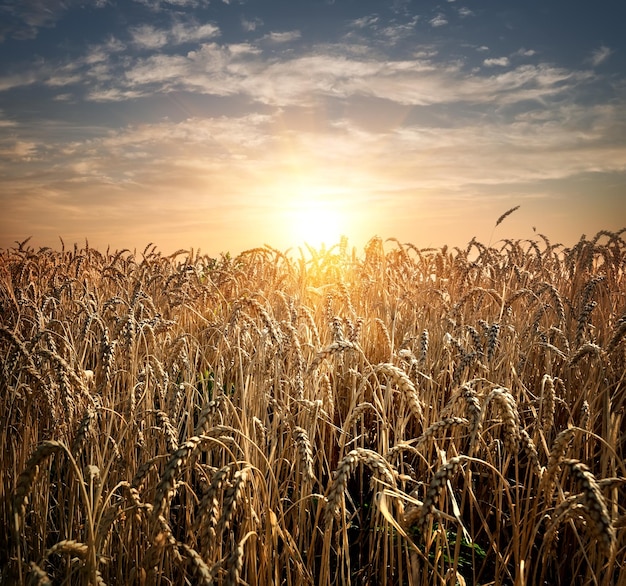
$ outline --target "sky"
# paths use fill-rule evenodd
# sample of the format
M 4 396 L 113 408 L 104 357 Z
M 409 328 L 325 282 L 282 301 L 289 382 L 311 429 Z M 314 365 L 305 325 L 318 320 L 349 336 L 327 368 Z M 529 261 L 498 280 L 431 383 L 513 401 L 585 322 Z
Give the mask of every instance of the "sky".
M 422 247 L 464 246 L 472 237 L 492 244 L 504 238 L 537 239 L 539 234 L 568 246 L 601 230 L 616 231 L 626 226 L 626 8 L 624 0 L 385 0 L 1 0 L 0 5 L 0 249 L 30 237 L 33 247 L 90 243 L 90 247 L 141 250 L 151 242 L 164 254 L 189 247 L 214 255 L 268 245 L 279 249 L 336 244 L 342 234 L 360 248 L 372 237 L 393 238 Z M 496 219 L 515 205 L 521 207 L 495 228 Z

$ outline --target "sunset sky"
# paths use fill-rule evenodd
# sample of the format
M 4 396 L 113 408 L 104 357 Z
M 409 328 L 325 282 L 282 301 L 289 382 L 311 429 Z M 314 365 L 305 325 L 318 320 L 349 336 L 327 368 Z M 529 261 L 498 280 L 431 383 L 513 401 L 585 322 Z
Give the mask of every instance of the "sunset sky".
M 567 246 L 602 229 L 618 230 L 626 225 L 626 8 L 625 0 L 447 0 L 433 1 L 307 0 L 16 0 L 0 2 L 0 249 L 31 236 L 32 246 L 84 245 L 142 250 L 151 241 L 163 252 L 192 247 L 210 254 L 239 251 L 268 244 L 282 250 L 307 242 L 335 244 L 343 233 L 358 248 L 374 235 L 423 246 L 462 245 L 475 236 L 484 243 L 502 238 L 534 238 L 538 232 Z M 496 218 L 517 204 L 521 207 L 493 231 Z

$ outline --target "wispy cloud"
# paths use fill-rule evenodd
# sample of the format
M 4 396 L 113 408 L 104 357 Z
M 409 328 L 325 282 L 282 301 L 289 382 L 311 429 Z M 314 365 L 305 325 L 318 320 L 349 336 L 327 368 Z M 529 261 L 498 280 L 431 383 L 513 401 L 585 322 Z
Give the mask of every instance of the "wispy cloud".
M 91 65 L 107 61 L 112 54 L 118 53 L 126 49 L 126 45 L 118 39 L 112 37 L 103 43 L 89 47 L 83 61 L 86 65 Z
M 503 70 L 497 74 L 484 77 L 465 70 L 457 60 L 444 61 L 431 47 L 415 48 L 413 56 L 400 60 L 381 55 L 380 49 L 347 44 L 312 46 L 298 52 L 264 51 L 263 45 L 251 43 L 225 44 L 210 42 L 197 44 L 195 49 L 165 54 L 156 47 L 147 55 L 129 55 L 121 51 L 123 44 L 111 40 L 104 45 L 89 48 L 84 57 L 50 68 L 49 63 L 22 73 L 7 74 L 0 79 L 0 91 L 40 82 L 55 87 L 84 87 L 89 99 L 99 101 L 122 101 L 156 93 L 187 91 L 214 96 L 241 95 L 253 102 L 282 107 L 311 105 L 321 96 L 346 99 L 361 96 L 372 96 L 403 105 L 450 104 L 457 102 L 480 103 L 514 103 L 529 99 L 547 99 L 552 96 L 566 95 L 570 88 L 591 79 L 591 72 L 567 70 L 540 63 L 511 68 L 508 57 L 486 58 L 482 64 L 488 69 Z M 261 39 L 280 46 L 300 38 L 298 30 L 272 34 Z M 187 26 L 178 33 L 179 39 L 201 34 Z M 218 34 L 211 27 L 204 34 Z M 147 37 L 151 39 L 151 31 L 143 30 Z M 166 36 L 174 38 L 174 33 L 169 30 Z
M 511 63 L 507 57 L 501 57 L 499 58 L 488 58 L 483 61 L 483 65 L 487 67 L 506 67 Z
M 6 91 L 14 88 L 27 86 L 34 83 L 43 76 L 41 71 L 31 70 L 19 73 L 6 74 L 0 78 L 0 91 Z
M 41 28 L 53 27 L 68 9 L 78 4 L 78 0 L 21 0 L 17 2 L 5 3 L 2 7 L 2 18 L 3 22 L 0 26 L 0 42 L 9 37 L 24 40 L 36 38 Z
M 257 17 L 253 18 L 242 17 L 241 21 L 241 25 L 244 31 L 248 32 L 252 32 L 263 25 L 263 20 Z
M 372 26 L 378 23 L 380 19 L 378 15 L 368 15 L 363 17 L 355 19 L 350 23 L 353 27 L 361 29 L 367 28 Z
M 430 25 L 435 28 L 444 26 L 448 24 L 448 21 L 446 17 L 443 13 L 439 13 L 429 21 Z
M 37 143 L 32 141 L 18 140 L 12 140 L 8 141 L 0 141 L 0 157 L 5 157 L 12 161 L 22 161 L 27 162 L 32 160 L 36 154 L 38 149 Z
M 176 46 L 182 44 L 203 41 L 219 36 L 220 32 L 219 28 L 215 25 L 209 23 L 201 25 L 193 22 L 176 22 L 168 29 L 164 29 L 145 24 L 133 27 L 129 30 L 131 37 L 131 42 L 136 46 L 142 49 L 159 49 L 167 45 L 172 46 Z
M 608 47 L 603 45 L 593 51 L 591 55 L 586 61 L 595 67 L 606 62 L 613 53 L 613 51 Z
M 299 39 L 301 35 L 300 31 L 295 30 L 294 31 L 274 32 L 270 32 L 262 38 L 273 43 L 287 43 Z
M 210 0 L 133 0 L 136 2 L 145 6 L 151 10 L 156 11 L 160 11 L 173 8 L 188 8 L 188 9 L 206 6 L 210 3 Z
M 471 16 L 475 16 L 475 13 L 470 9 L 466 7 L 461 7 L 458 9 L 458 13 L 461 18 L 466 18 Z
M 130 31 L 132 42 L 137 47 L 148 49 L 157 49 L 165 46 L 168 42 L 168 34 L 165 30 L 160 30 L 151 25 L 144 24 L 131 28 Z

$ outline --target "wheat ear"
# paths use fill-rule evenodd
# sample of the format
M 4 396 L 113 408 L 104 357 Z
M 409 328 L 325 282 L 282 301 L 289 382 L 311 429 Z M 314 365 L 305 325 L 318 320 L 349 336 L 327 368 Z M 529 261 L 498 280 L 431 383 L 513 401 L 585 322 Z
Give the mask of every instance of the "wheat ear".
M 231 470 L 231 465 L 227 465 L 219 469 L 213 476 L 210 484 L 200 503 L 194 525 L 194 531 L 199 534 L 200 543 L 202 544 L 202 553 L 206 553 L 210 545 L 216 543 L 216 527 L 219 515 L 219 502 L 217 496 Z
M 315 358 L 309 367 L 308 372 L 311 373 L 319 367 L 323 360 L 330 357 L 335 354 L 343 352 L 347 350 L 356 348 L 354 343 L 344 340 L 342 341 L 336 341 L 318 352 Z
M 404 523 L 407 527 L 416 523 L 422 534 L 425 535 L 428 529 L 429 516 L 435 514 L 436 510 L 435 505 L 439 498 L 447 482 L 456 474 L 460 467 L 462 461 L 467 457 L 459 456 L 451 459 L 440 467 L 435 473 L 429 484 L 423 504 L 413 515 L 406 515 L 404 519 Z
M 302 467 L 305 481 L 309 482 L 313 482 L 315 478 L 313 467 L 313 452 L 310 440 L 308 434 L 305 429 L 296 426 L 293 431 L 294 437 Z
M 403 393 L 406 398 L 410 408 L 415 417 L 421 422 L 423 418 L 423 408 L 417 393 L 415 386 L 406 373 L 401 369 L 390 363 L 381 363 L 375 366 L 375 372 L 385 374 L 396 387 Z
M 186 463 L 196 448 L 202 441 L 201 437 L 194 436 L 180 446 L 172 455 L 167 464 L 163 475 L 156 488 L 156 494 L 154 504 L 153 516 L 155 517 L 161 514 L 165 510 L 175 491 L 176 477 L 181 469 Z
M 571 427 L 563 430 L 556 436 L 549 454 L 548 459 L 547 467 L 542 480 L 543 487 L 546 495 L 551 496 L 555 478 L 566 451 L 574 436 L 577 428 Z
M 239 502 L 241 501 L 243 494 L 243 489 L 250 475 L 251 467 L 247 466 L 234 472 L 232 484 L 225 492 L 223 502 L 223 511 L 219 523 L 227 531 L 233 519 Z
M 469 421 L 467 419 L 460 417 L 448 417 L 433 423 L 415 440 L 415 448 L 440 432 L 459 426 L 465 426 L 469 425 Z
M 542 473 L 542 469 L 539 461 L 537 449 L 531 437 L 525 429 L 520 429 L 519 443 L 521 448 L 525 452 L 528 459 L 534 472 L 540 477 Z
M 485 404 L 485 410 L 490 401 L 498 405 L 502 413 L 505 440 L 504 441 L 505 447 L 512 452 L 516 451 L 519 440 L 520 426 L 519 417 L 515 400 L 508 390 L 504 388 L 495 388 L 488 394 Z
M 585 508 L 592 522 L 589 527 L 592 534 L 598 542 L 605 553 L 610 556 L 616 544 L 616 535 L 611 520 L 605 500 L 602 494 L 596 478 L 587 466 L 581 462 L 576 460 L 565 460 L 564 464 L 568 466 L 572 474 L 577 481 L 582 491 L 581 498 L 581 503 Z
M 540 407 L 541 423 L 544 434 L 547 434 L 554 424 L 555 404 L 555 395 L 554 380 L 550 375 L 546 374 L 543 378 L 541 384 L 541 397 Z
M 30 577 L 29 584 L 32 584 L 32 586 L 52 586 L 52 582 L 49 577 L 46 571 L 34 562 L 32 560 L 29 564 L 30 570 Z
M 202 586 L 213 586 L 215 578 L 216 577 L 197 551 L 184 543 L 181 542 L 177 542 L 177 546 L 184 551 L 194 570 L 193 574 L 195 579 L 193 583 Z
M 33 484 L 38 474 L 41 463 L 54 453 L 62 451 L 66 449 L 63 443 L 53 440 L 47 440 L 40 443 L 30 456 L 26 464 L 24 469 L 17 479 L 13 503 L 14 506 L 16 526 L 19 530 L 19 518 L 23 517 L 28 503 L 28 496 L 31 490 Z
M 510 215 L 520 208 L 520 206 L 518 205 L 511 208 L 502 214 L 497 220 L 495 225 L 496 227 L 505 219 Z
M 381 477 L 386 483 L 395 486 L 395 481 L 396 473 L 389 463 L 378 453 L 368 449 L 362 448 L 356 448 L 345 455 L 343 459 L 339 462 L 338 466 L 333 475 L 333 479 L 326 503 L 326 524 L 332 522 L 333 517 L 339 517 L 344 497 L 345 492 L 349 478 L 360 462 L 364 463 L 374 472 L 375 476 Z

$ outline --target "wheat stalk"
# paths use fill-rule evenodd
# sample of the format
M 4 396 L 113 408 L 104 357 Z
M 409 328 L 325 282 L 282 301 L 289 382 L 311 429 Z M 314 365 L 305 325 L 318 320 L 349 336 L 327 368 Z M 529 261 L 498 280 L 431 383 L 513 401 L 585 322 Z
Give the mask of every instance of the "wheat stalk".
M 148 246 L 138 258 L 131 250 L 101 253 L 89 247 L 38 251 L 24 244 L 0 252 L 0 379 L 5 383 L 0 398 L 1 471 L 0 498 L 0 537 L 0 582 L 67 583 L 88 578 L 91 583 L 318 584 L 361 583 L 378 584 L 466 582 L 533 584 L 577 582 L 602 585 L 623 582 L 624 483 L 623 450 L 624 282 L 625 230 L 584 237 L 574 247 L 507 238 L 499 248 L 472 240 L 466 248 L 422 249 L 402 243 L 387 253 L 380 238 L 370 241 L 362 258 L 347 252 L 346 243 L 296 259 L 267 247 L 219 258 L 184 250 L 182 259 L 160 255 Z M 477 451 L 493 476 L 461 471 Z M 461 543 L 460 534 L 484 547 L 484 554 Z M 325 500 L 311 489 L 316 482 L 324 485 Z M 574 540 L 554 549 L 560 533 Z M 39 481 L 38 469 L 51 470 Z
M 77 458 L 93 431 L 93 427 L 97 416 L 97 410 L 90 406 L 86 410 L 78 429 L 71 447 L 71 453 Z
M 47 558 L 54 554 L 62 554 L 66 553 L 83 559 L 87 557 L 89 549 L 88 545 L 74 540 L 63 540 L 58 542 L 53 546 L 45 551 L 44 558 Z
M 519 442 L 522 449 L 525 453 L 530 463 L 533 470 L 537 476 L 541 477 L 542 473 L 542 469 L 540 463 L 537 449 L 531 437 L 525 429 L 520 429 Z
M 569 359 L 568 364 L 570 367 L 577 363 L 580 359 L 587 355 L 591 354 L 599 358 L 602 354 L 602 349 L 598 345 L 588 342 L 581 345 L 577 350 Z

